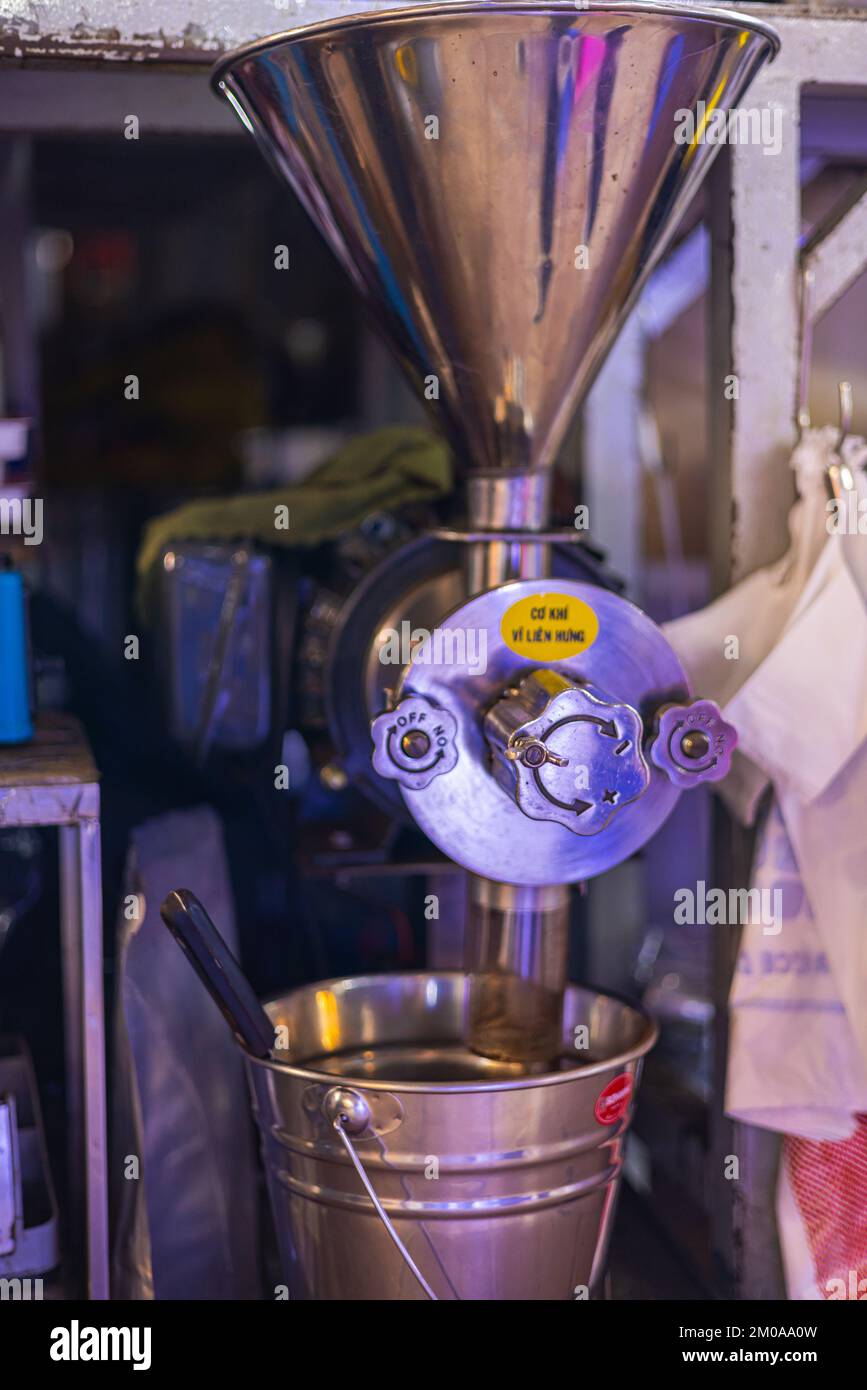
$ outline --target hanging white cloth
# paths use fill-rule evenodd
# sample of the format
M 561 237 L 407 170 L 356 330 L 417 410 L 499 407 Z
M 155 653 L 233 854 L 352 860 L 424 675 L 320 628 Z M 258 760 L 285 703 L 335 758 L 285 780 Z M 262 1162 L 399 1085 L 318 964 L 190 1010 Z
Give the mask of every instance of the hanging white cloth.
M 792 459 L 799 496 L 790 516 L 791 547 L 781 562 L 755 573 L 706 610 L 670 624 L 665 631 L 700 693 L 716 698 L 739 735 L 738 753 L 722 793 L 742 822 L 753 823 L 764 792 L 773 787 L 773 805 L 760 834 L 753 887 L 768 890 L 779 909 L 770 927 L 763 912 L 743 927 L 739 962 L 732 988 L 727 1111 L 738 1118 L 800 1138 L 786 1143 L 779 1211 L 797 1216 L 781 1229 L 791 1296 L 830 1297 L 840 1259 L 867 1275 L 867 1199 L 864 1228 L 853 1231 L 851 1201 L 843 1190 L 826 1196 L 840 1228 L 829 1231 L 812 1206 L 810 1176 L 822 1170 L 857 1171 L 831 1162 L 838 1143 L 861 1143 L 859 1112 L 867 1112 L 867 612 L 867 537 L 859 529 L 867 447 L 862 440 L 846 440 L 841 456 L 854 486 L 843 511 L 827 501 L 826 476 L 835 456 L 836 430 L 807 430 Z M 795 1247 L 813 1260 L 806 1269 Z

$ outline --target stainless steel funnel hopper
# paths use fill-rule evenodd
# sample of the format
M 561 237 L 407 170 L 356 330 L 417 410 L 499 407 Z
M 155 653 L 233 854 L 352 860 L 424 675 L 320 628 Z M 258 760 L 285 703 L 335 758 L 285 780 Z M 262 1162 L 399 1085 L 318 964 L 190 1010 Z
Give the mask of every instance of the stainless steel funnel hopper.
M 772 29 L 733 13 L 653 4 L 441 4 L 335 19 L 256 43 L 224 59 L 213 78 L 294 189 L 371 307 L 421 395 L 432 404 L 457 457 L 468 469 L 532 471 L 550 467 L 575 407 L 599 366 L 638 288 L 663 250 L 719 146 L 704 139 L 712 113 L 730 110 L 777 42 Z

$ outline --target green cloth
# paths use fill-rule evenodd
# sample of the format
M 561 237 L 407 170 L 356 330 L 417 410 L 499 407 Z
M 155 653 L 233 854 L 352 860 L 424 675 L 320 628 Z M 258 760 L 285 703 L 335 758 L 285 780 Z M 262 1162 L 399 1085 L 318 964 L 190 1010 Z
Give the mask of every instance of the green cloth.
M 181 540 L 258 540 L 267 544 L 291 547 L 314 546 L 358 525 L 372 511 L 389 511 L 412 502 L 429 502 L 449 493 L 453 481 L 450 451 L 439 439 L 421 427 L 390 426 L 353 439 L 316 470 L 308 479 L 296 486 L 189 503 L 148 523 L 137 558 L 138 602 L 142 614 L 151 612 L 152 587 L 160 555 L 165 546 Z M 288 507 L 288 527 L 280 530 L 275 524 L 275 507 Z

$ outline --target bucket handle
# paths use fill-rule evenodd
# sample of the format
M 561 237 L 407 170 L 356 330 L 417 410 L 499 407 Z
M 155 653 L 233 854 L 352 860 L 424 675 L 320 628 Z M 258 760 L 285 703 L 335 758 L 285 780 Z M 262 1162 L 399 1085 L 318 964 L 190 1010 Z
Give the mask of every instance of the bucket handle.
M 370 1111 L 366 1101 L 359 1093 L 348 1088 L 336 1087 L 328 1091 L 323 1101 L 323 1112 L 332 1125 L 350 1160 L 387 1233 L 408 1267 L 420 1285 L 429 1300 L 438 1301 L 437 1296 L 416 1265 L 382 1205 L 352 1141 L 351 1134 L 360 1135 L 368 1128 L 371 1118 Z

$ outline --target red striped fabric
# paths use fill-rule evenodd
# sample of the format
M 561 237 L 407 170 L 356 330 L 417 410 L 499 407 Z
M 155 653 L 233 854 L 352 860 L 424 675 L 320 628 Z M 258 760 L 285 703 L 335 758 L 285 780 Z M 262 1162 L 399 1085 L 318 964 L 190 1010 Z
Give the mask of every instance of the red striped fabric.
M 813 1141 L 788 1135 L 785 1140 L 785 1156 L 791 1185 L 806 1231 L 816 1271 L 817 1286 L 825 1298 L 841 1297 L 839 1280 L 847 1291 L 846 1297 L 867 1298 L 867 1115 L 858 1115 L 855 1134 L 842 1141 Z

